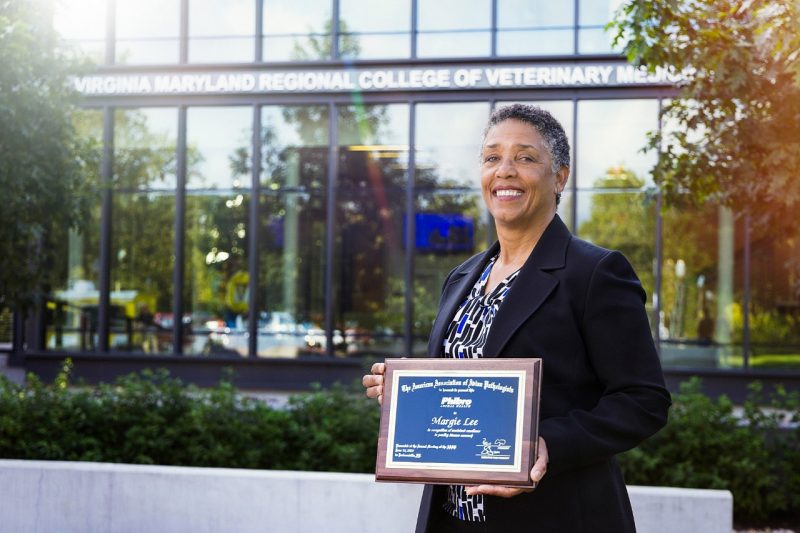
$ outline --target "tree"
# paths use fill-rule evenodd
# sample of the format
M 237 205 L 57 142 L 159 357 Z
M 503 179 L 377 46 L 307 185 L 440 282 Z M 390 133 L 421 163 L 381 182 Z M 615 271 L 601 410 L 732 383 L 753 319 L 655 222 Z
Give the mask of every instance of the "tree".
M 0 224 L 0 306 L 25 306 L 31 304 L 37 291 L 56 283 L 57 269 L 51 268 L 57 259 L 56 236 L 61 228 L 84 228 L 96 196 L 92 191 L 96 184 L 85 178 L 85 170 L 93 165 L 93 154 L 76 133 L 72 118 L 75 95 L 69 85 L 69 75 L 75 71 L 77 63 L 57 46 L 46 1 L 4 0 L 0 2 L 0 142 L 0 188 L 3 196 Z
M 669 202 L 687 197 L 697 205 L 709 200 L 731 207 L 737 212 L 750 214 L 756 223 L 774 225 L 795 211 L 800 201 L 800 89 L 800 3 L 795 0 L 630 0 L 619 9 L 617 19 L 610 25 L 616 33 L 615 43 L 626 42 L 624 49 L 630 61 L 648 69 L 665 68 L 682 74 L 678 96 L 664 107 L 662 117 L 666 126 L 662 133 L 651 133 L 646 150 L 659 150 L 660 156 L 652 174 Z
M 767 332 L 778 331 L 759 317 L 775 317 L 781 325 L 796 323 L 800 306 L 800 256 L 796 210 L 800 204 L 800 15 L 800 3 L 796 0 L 629 0 L 619 9 L 616 20 L 609 25 L 616 33 L 616 42 L 626 42 L 624 49 L 630 61 L 652 71 L 661 67 L 681 74 L 677 98 L 667 102 L 662 112 L 663 129 L 650 135 L 645 149 L 660 153 L 652 174 L 663 191 L 667 206 L 682 209 L 718 205 L 728 206 L 734 215 L 744 219 L 737 227 L 750 227 L 751 277 L 757 281 L 750 291 L 751 339 L 785 342 L 785 336 Z M 704 226 L 702 218 L 689 222 L 695 229 Z M 738 328 L 734 319 L 732 326 L 735 335 Z

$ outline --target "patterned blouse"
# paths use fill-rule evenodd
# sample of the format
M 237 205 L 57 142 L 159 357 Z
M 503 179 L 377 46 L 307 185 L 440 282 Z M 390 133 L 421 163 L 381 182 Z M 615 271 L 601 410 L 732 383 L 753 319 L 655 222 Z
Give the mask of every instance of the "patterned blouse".
M 444 357 L 459 358 L 480 358 L 483 354 L 483 348 L 495 315 L 520 270 L 518 270 L 499 283 L 489 294 L 484 294 L 489 276 L 498 256 L 494 256 L 490 261 L 465 300 L 460 306 L 448 328 L 443 344 Z M 449 485 L 447 492 L 447 499 L 444 505 L 444 510 L 455 517 L 466 521 L 485 522 L 484 503 L 483 495 L 468 496 L 463 485 Z

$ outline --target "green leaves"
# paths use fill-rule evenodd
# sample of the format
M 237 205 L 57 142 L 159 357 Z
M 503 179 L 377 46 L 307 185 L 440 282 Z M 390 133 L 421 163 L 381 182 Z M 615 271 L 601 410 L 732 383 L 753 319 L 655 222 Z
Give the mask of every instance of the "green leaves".
M 679 96 L 663 108 L 664 133 L 646 146 L 648 150 L 658 150 L 660 158 L 653 170 L 654 179 L 663 189 L 667 201 L 674 203 L 689 195 L 697 205 L 709 201 L 730 205 L 738 212 L 746 211 L 763 224 L 782 218 L 800 205 L 800 119 L 800 3 L 789 1 L 754 0 L 744 3 L 732 0 L 677 1 L 667 0 L 646 1 L 630 0 L 621 7 L 610 26 L 631 61 L 653 71 L 658 67 L 672 67 L 685 73 Z
M 69 362 L 53 384 L 47 386 L 31 375 L 26 387 L 15 385 L 0 375 L 0 457 L 9 458 L 88 461 L 218 467 L 361 472 L 374 471 L 379 411 L 375 402 L 338 386 L 328 390 L 316 389 L 312 392 L 292 397 L 287 410 L 272 409 L 263 402 L 243 396 L 228 380 L 211 389 L 197 389 L 169 376 L 165 370 L 147 370 L 118 379 L 114 385 L 102 384 L 94 388 L 68 387 Z
M 93 181 L 86 176 L 87 161 L 91 160 L 91 150 L 77 137 L 72 118 L 76 97 L 67 77 L 81 66 L 65 53 L 58 50 L 45 3 L 20 0 L 8 0 L 0 4 L 0 188 L 3 192 L 3 208 L 0 212 L 0 305 L 23 306 L 30 304 L 40 287 L 51 285 L 57 272 L 52 267 L 58 250 L 54 243 L 60 242 L 68 228 L 81 229 L 93 199 Z
M 771 518 L 784 516 L 797 508 L 800 483 L 800 439 L 796 425 L 800 420 L 800 396 L 796 393 L 790 394 L 780 387 L 768 398 L 759 383 L 751 384 L 751 395 L 742 407 L 737 407 L 725 396 L 713 401 L 700 392 L 700 380 L 696 378 L 682 384 L 680 393 L 673 397 L 674 403 L 667 426 L 653 438 L 619 458 L 628 483 L 635 484 L 724 489 L 731 490 L 734 496 L 734 511 L 737 522 L 763 523 Z

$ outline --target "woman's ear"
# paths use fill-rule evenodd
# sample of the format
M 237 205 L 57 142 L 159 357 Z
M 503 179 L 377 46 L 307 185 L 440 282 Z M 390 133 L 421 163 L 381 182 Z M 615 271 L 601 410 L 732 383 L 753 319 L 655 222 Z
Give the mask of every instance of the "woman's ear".
M 569 175 L 569 167 L 563 165 L 556 174 L 556 193 L 560 193 L 564 191 Z

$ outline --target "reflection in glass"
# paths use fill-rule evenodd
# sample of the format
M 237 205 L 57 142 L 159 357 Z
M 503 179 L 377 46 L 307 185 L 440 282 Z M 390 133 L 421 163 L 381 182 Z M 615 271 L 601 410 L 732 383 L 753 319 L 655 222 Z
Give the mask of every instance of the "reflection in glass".
M 655 197 L 637 190 L 636 185 L 641 184 L 641 179 L 632 174 L 622 175 L 611 175 L 616 172 L 624 172 L 618 169 L 609 169 L 609 174 L 598 192 L 578 192 L 578 203 L 588 216 L 578 218 L 578 236 L 600 246 L 622 252 L 634 268 L 646 292 L 648 307 L 652 303 L 655 285 L 653 268 L 655 255 Z
M 579 15 L 578 44 L 578 53 L 585 54 L 594 54 L 620 52 L 622 46 L 612 47 L 612 35 L 605 30 L 605 25 L 613 19 L 615 11 L 621 6 L 623 0 L 580 0 Z
M 754 368 L 800 368 L 800 230 L 793 216 L 773 217 L 769 224 L 751 221 L 751 252 L 750 295 L 751 301 L 749 321 L 751 353 L 749 363 Z M 739 308 L 734 315 L 733 334 L 738 340 L 742 335 L 743 312 Z M 764 205 L 763 209 L 776 213 L 781 212 L 780 205 Z
M 189 62 L 245 62 L 254 60 L 255 4 L 254 0 L 189 0 Z
M 741 367 L 743 361 L 741 347 L 741 273 L 742 249 L 741 232 L 737 230 L 733 215 L 729 210 L 710 205 L 700 208 L 685 205 L 665 210 L 663 214 L 663 254 L 661 292 L 661 311 L 659 331 L 663 364 L 702 367 Z
M 418 2 L 417 11 L 417 57 L 470 57 L 491 55 L 491 2 L 487 0 L 472 0 L 468 1 L 450 0 L 423 0 Z M 459 13 L 459 17 L 453 17 L 452 13 Z
M 603 179 L 610 167 L 619 167 L 634 174 L 643 181 L 644 186 L 652 185 L 650 171 L 656 160 L 656 154 L 651 151 L 643 154 L 640 149 L 647 143 L 646 133 L 658 129 L 658 101 L 654 99 L 640 99 L 638 100 L 582 100 L 578 102 L 578 136 L 577 169 L 578 187 L 585 188 L 594 187 L 598 179 Z M 579 206 L 579 219 L 586 212 Z
M 331 10 L 332 4 L 330 0 L 297 0 L 289 3 L 284 0 L 264 0 L 263 13 L 263 60 L 271 61 L 330 59 L 331 55 Z
M 324 193 L 284 193 L 269 193 L 262 196 L 260 212 L 259 303 L 257 355 L 261 357 L 295 357 L 307 354 L 325 354 L 326 340 L 324 328 L 324 294 L 326 211 L 326 199 Z M 290 166 L 299 164 L 290 157 L 286 164 Z M 299 156 L 304 152 L 293 152 Z
M 186 261 L 184 291 L 185 321 L 187 325 L 184 329 L 185 340 L 184 345 L 187 352 L 218 355 L 246 356 L 248 352 L 247 333 L 247 320 L 249 309 L 249 291 L 247 223 L 250 196 L 246 194 L 229 194 L 220 193 L 213 195 L 188 195 L 186 201 Z
M 141 108 L 137 109 L 116 109 L 115 114 L 114 137 L 114 186 L 119 189 L 128 190 L 174 189 L 176 185 L 176 171 L 175 164 L 177 129 L 177 110 L 173 108 Z
M 409 0 L 387 0 L 380 3 L 380 9 L 374 9 L 374 3 L 369 0 L 340 0 L 340 20 L 339 24 L 340 38 L 339 48 L 341 58 L 395 58 L 410 57 L 411 4 Z
M 416 200 L 414 271 L 413 300 L 413 356 L 423 356 L 427 354 L 427 339 L 435 317 L 441 295 L 442 285 L 448 273 L 455 267 L 487 246 L 488 216 L 479 191 L 458 191 L 442 189 L 418 194 Z
M 262 186 L 269 191 L 284 190 L 311 190 L 324 189 L 327 185 L 328 140 L 329 134 L 328 107 L 324 105 L 309 105 L 307 106 L 263 106 L 262 111 L 262 155 L 263 159 Z
M 327 219 L 328 124 L 328 107 L 313 106 L 263 106 L 262 111 L 262 182 L 265 193 L 260 200 L 259 225 L 259 305 L 257 354 L 261 357 L 293 357 L 310 353 L 322 354 L 326 352 L 325 320 L 324 313 L 325 239 Z
M 485 101 L 476 103 L 454 103 L 418 104 L 416 108 L 416 168 L 415 183 L 417 190 L 429 188 L 463 188 L 478 189 L 480 185 L 480 145 L 484 126 L 489 114 L 489 105 Z
M 497 55 L 540 55 L 569 54 L 574 51 L 574 2 L 554 2 L 543 0 L 497 0 L 498 31 L 497 36 Z
M 402 354 L 403 313 L 405 292 L 403 272 L 403 236 L 404 206 L 408 159 L 408 105 L 393 104 L 382 106 L 351 105 L 338 107 L 339 141 L 340 145 L 338 180 L 339 184 L 335 215 L 334 304 L 334 323 L 343 341 L 334 347 L 337 354 Z
M 192 107 L 187 110 L 187 158 L 188 166 L 187 189 L 237 189 L 250 187 L 250 147 L 252 140 L 252 109 L 248 107 Z
M 113 197 L 112 219 L 110 336 L 109 345 L 112 350 L 152 353 L 169 353 L 173 351 L 172 330 L 175 318 L 172 311 L 174 252 L 174 237 L 175 198 L 173 193 L 115 193 Z
M 61 234 L 52 241 L 58 243 L 61 261 L 53 266 L 59 273 L 59 283 L 48 299 L 45 314 L 45 345 L 48 349 L 89 351 L 96 349 L 98 342 L 97 335 L 99 267 L 100 197 L 96 194 L 92 199 L 90 219 L 87 231 L 80 233 L 72 229 L 63 228 Z M 99 185 L 100 179 L 100 164 L 102 153 L 103 116 L 100 110 L 81 110 L 75 113 L 74 122 L 77 133 L 87 142 L 91 152 L 91 164 L 87 167 L 86 180 Z
M 128 64 L 150 64 L 177 63 L 179 59 L 179 24 L 180 2 L 176 0 L 116 0 L 116 62 Z
M 59 35 L 71 45 L 75 46 L 79 49 L 91 60 L 96 63 L 102 63 L 105 58 L 106 12 L 107 0 L 63 0 L 53 3 L 53 27 Z

